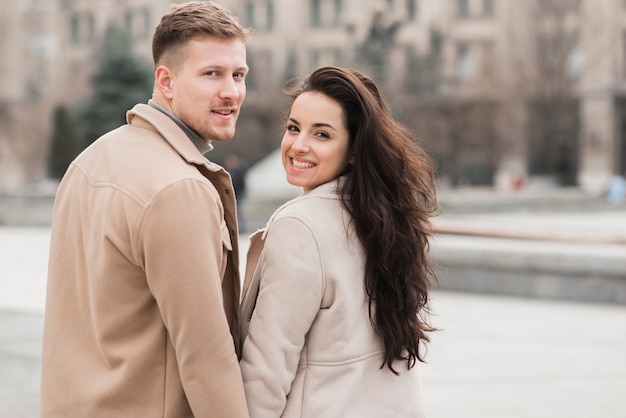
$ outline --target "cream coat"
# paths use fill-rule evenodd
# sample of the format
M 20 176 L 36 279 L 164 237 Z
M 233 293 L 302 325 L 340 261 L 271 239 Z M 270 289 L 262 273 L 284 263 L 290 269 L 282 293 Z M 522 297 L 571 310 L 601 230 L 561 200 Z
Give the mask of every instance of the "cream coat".
M 174 122 L 161 112 L 142 103 L 127 113 L 128 123 L 97 140 L 72 163 L 58 189 L 53 216 L 43 347 L 41 417 L 247 417 L 243 387 L 231 329 L 238 340 L 239 280 L 235 204 L 229 176 L 222 168 L 208 161 Z
M 243 357 L 241 364 L 248 404 L 252 418 L 301 417 L 320 418 L 425 417 L 418 366 L 407 372 L 405 363 L 396 363 L 394 368 L 402 374 L 396 377 L 386 367 L 382 368 L 383 343 L 373 330 L 368 317 L 368 301 L 364 286 L 364 254 L 336 192 L 337 181 L 319 187 L 283 205 L 271 218 L 265 231 L 258 232 L 251 237 L 242 306 Z

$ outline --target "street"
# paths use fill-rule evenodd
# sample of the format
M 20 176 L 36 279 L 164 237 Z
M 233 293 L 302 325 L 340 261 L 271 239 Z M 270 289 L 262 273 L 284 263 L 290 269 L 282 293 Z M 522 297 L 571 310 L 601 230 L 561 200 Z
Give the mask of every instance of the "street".
M 441 330 L 434 334 L 428 349 L 427 364 L 421 366 L 429 418 L 626 418 L 626 401 L 623 396 L 626 387 L 626 306 L 617 304 L 602 304 L 440 291 L 432 292 L 433 323 Z M 40 416 L 38 407 L 41 337 L 49 231 L 49 227 L 0 227 L 0 418 L 27 418 Z M 242 246 L 245 251 L 247 237 L 242 235 Z

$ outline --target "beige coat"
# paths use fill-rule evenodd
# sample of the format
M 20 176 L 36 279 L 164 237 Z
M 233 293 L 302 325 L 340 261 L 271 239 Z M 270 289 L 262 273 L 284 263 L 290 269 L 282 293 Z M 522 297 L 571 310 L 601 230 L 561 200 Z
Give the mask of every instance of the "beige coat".
M 364 256 L 362 248 L 349 224 L 348 216 L 335 192 L 337 182 L 330 182 L 285 204 L 271 217 L 266 230 L 251 236 L 242 307 L 243 356 L 241 366 L 251 417 L 308 417 L 313 418 L 424 417 L 421 382 L 418 372 L 419 364 L 407 372 L 405 363 L 396 363 L 394 368 L 402 374 L 396 377 L 385 367 L 381 369 L 383 350 L 382 342 L 372 328 L 368 315 L 368 301 L 364 286 Z
M 42 417 L 247 417 L 243 387 L 231 330 L 237 339 L 239 288 L 235 203 L 229 176 L 222 168 L 206 160 L 180 128 L 166 114 L 141 103 L 128 112 L 128 123 L 97 140 L 72 163 L 60 185 L 54 207 L 44 331 L 41 405 Z

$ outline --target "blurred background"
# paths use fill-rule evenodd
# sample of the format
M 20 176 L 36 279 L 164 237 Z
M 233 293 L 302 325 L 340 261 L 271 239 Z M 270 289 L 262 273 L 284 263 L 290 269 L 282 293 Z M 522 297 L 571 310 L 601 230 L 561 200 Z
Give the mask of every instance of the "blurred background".
M 281 118 L 285 103 L 280 88 L 286 80 L 304 75 L 322 64 L 356 67 L 371 75 L 381 86 L 392 105 L 394 115 L 416 131 L 437 161 L 442 186 L 490 186 L 507 189 L 527 187 L 536 183 L 567 187 L 576 186 L 599 193 L 612 177 L 626 172 L 626 4 L 620 0 L 526 0 L 522 2 L 485 0 L 221 0 L 255 31 L 249 43 L 248 93 L 235 140 L 215 149 L 215 159 L 222 161 L 227 153 L 236 152 L 251 166 L 276 149 L 281 137 Z M 172 0 L 4 0 L 0 14 L 0 190 L 14 191 L 60 177 L 68 159 L 105 131 L 124 122 L 125 111 L 137 101 L 147 101 L 152 89 L 151 33 Z
M 626 1 L 618 0 L 350 0 L 222 0 L 253 32 L 248 47 L 248 90 L 234 139 L 216 145 L 210 157 L 230 170 L 236 183 L 243 233 L 263 226 L 276 207 L 299 192 L 285 182 L 278 150 L 288 103 L 281 90 L 286 82 L 325 64 L 358 68 L 375 78 L 390 103 L 393 116 L 411 127 L 438 165 L 438 195 L 443 212 L 434 225 L 439 236 L 490 237 L 544 241 L 552 250 L 565 243 L 623 245 L 626 241 L 626 179 Z M 96 138 L 125 122 L 125 112 L 138 102 L 147 102 L 152 90 L 151 35 L 171 0 L 4 0 L 0 9 L 0 148 L 0 225 L 49 225 L 56 185 L 72 159 Z M 601 282 L 602 289 L 590 293 L 585 286 L 575 292 L 578 299 L 626 302 L 626 280 L 612 280 L 626 275 L 626 267 Z M 475 280 L 467 280 L 467 264 L 477 257 L 467 257 L 456 263 L 463 275 L 449 273 L 445 283 L 455 289 L 473 289 Z M 514 292 L 534 296 L 562 292 L 521 288 Z M 585 269 L 571 267 L 580 279 L 596 274 L 584 260 Z M 499 290 L 500 277 L 480 286 L 480 290 Z M 443 266 L 451 266 L 450 250 L 439 252 Z M 504 260 L 492 254 L 479 260 Z M 522 282 L 541 280 L 535 273 Z M 533 267 L 536 274 L 546 268 Z
M 375 78 L 391 105 L 394 117 L 411 127 L 437 164 L 441 215 L 434 219 L 435 233 L 431 247 L 439 278 L 433 293 L 434 323 L 444 329 L 435 335 L 423 375 L 430 417 L 450 418 L 493 417 L 626 417 L 626 356 L 626 106 L 626 0 L 219 0 L 254 31 L 248 45 L 248 92 L 233 140 L 215 145 L 211 158 L 240 178 L 241 246 L 245 252 L 248 232 L 263 226 L 277 206 L 300 192 L 285 182 L 278 152 L 287 102 L 280 89 L 286 81 L 326 64 L 357 68 Z M 152 89 L 151 33 L 172 0 L 0 0 L 0 331 L 0 418 L 38 417 L 40 350 L 50 218 L 57 184 L 72 159 L 101 134 L 124 123 L 126 111 L 139 102 L 148 102 Z

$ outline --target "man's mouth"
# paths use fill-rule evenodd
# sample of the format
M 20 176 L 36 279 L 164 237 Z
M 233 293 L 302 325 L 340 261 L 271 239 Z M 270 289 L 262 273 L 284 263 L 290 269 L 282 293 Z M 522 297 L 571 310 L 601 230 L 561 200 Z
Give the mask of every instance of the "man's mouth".
M 215 113 L 226 116 L 230 115 L 234 113 L 234 110 L 230 109 L 232 110 L 212 110 L 213 113 Z

